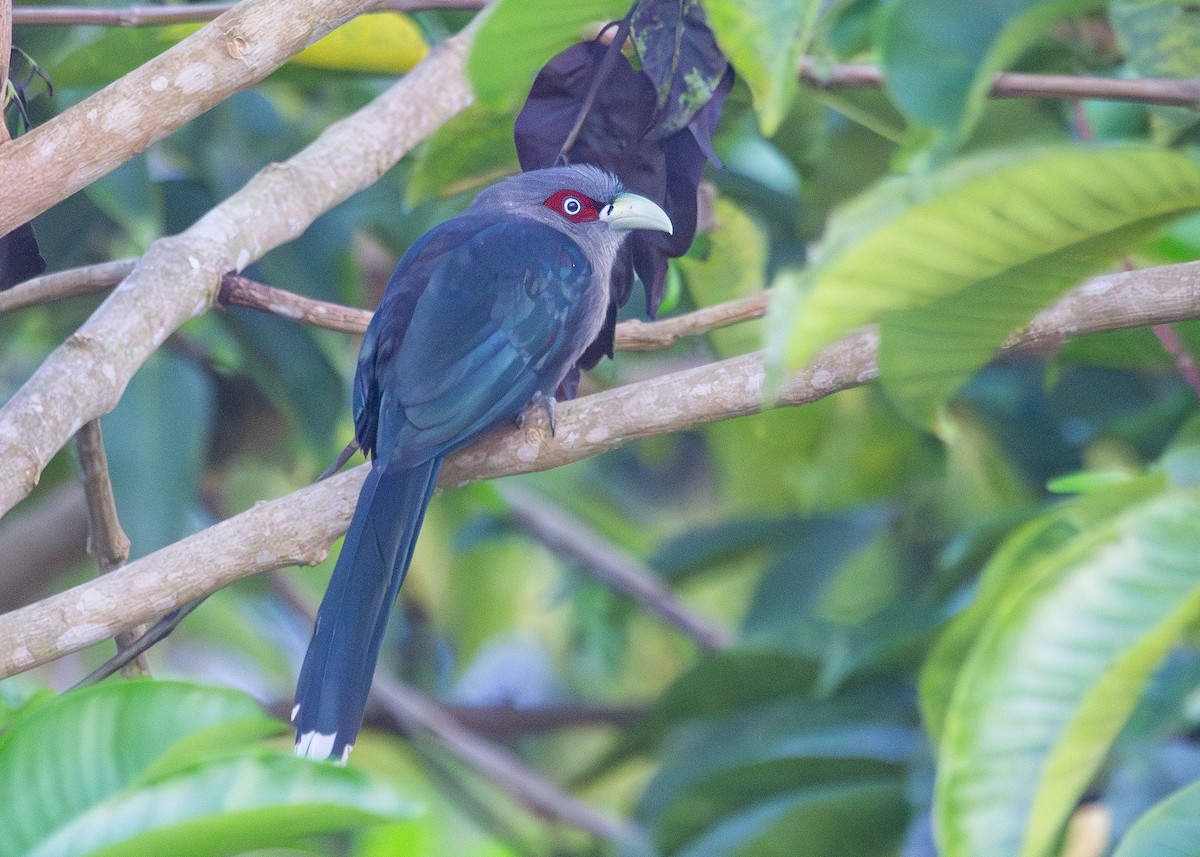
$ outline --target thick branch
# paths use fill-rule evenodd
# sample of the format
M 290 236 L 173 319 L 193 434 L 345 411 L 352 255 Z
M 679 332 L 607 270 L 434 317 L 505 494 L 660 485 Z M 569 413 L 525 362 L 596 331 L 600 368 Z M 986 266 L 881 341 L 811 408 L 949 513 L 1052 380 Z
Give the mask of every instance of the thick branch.
M 101 578 L 0 617 L 0 679 L 101 641 L 131 625 L 152 619 L 184 603 L 258 572 L 317 562 L 347 526 L 367 464 L 276 500 L 268 501 Z M 558 406 L 558 433 L 551 438 L 542 425 L 498 432 L 450 457 L 442 471 L 442 486 L 546 469 L 586 458 L 632 440 L 762 411 L 764 376 L 761 354 L 750 354 L 601 393 Z M 1072 291 L 1005 344 L 1005 351 L 1045 348 L 1071 336 L 1200 318 L 1200 262 L 1097 277 Z M 877 378 L 878 330 L 866 327 L 821 351 L 808 366 L 788 379 L 779 392 L 777 405 L 803 405 Z
M 989 95 L 999 98 L 1054 98 L 1099 99 L 1196 108 L 1200 104 L 1200 79 L 1133 78 L 1128 79 L 1064 75 L 1047 75 L 1006 72 L 995 75 Z M 803 83 L 820 89 L 863 88 L 883 88 L 885 83 L 881 70 L 875 65 L 823 65 L 807 57 L 801 67 L 800 78 Z
M 373 0 L 328 0 L 316 6 L 304 0 L 247 0 L 150 61 L 0 150 L 0 234 L 5 234 L 89 184 L 235 92 L 261 80 L 304 47 L 370 6 Z
M 244 187 L 181 234 L 155 241 L 128 277 L 81 328 L 47 358 L 33 376 L 0 411 L 0 515 L 7 511 L 31 489 L 48 461 L 84 423 L 112 410 L 133 372 L 187 319 L 209 308 L 224 272 L 242 269 L 275 246 L 299 236 L 317 216 L 375 180 L 414 145 L 471 102 L 472 96 L 462 73 L 471 27 L 440 45 L 419 66 L 358 112 L 330 126 L 310 145 L 285 163 L 268 166 Z

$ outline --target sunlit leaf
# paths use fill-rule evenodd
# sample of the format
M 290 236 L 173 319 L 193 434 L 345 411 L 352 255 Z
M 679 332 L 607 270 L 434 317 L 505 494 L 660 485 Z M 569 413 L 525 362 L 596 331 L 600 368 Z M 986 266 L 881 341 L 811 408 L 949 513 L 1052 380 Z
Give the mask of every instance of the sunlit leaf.
M 769 136 L 779 128 L 798 90 L 798 65 L 811 37 L 812 27 L 822 4 L 809 0 L 702 0 L 709 22 L 721 48 L 737 72 L 750 86 L 763 133 Z
M 914 416 L 922 418 L 987 359 L 1003 337 L 1112 255 L 1173 217 L 1200 205 L 1200 167 L 1184 155 L 1171 151 L 1129 146 L 1099 149 L 1052 148 L 974 159 L 932 175 L 892 181 L 845 210 L 831 227 L 819 262 L 805 274 L 808 290 L 793 315 L 778 321 L 787 327 L 785 366 L 795 369 L 844 332 L 872 320 L 884 321 L 881 363 L 883 383 Z
M 474 38 L 466 69 L 473 89 L 479 100 L 495 109 L 508 109 L 516 106 L 527 94 L 537 72 L 551 57 L 586 36 L 589 25 L 602 24 L 622 18 L 628 8 L 627 0 L 579 0 L 547 6 L 538 0 L 503 0 L 491 7 L 488 17 Z
M 1049 853 L 1076 803 L 1138 699 L 1142 688 L 1182 632 L 1200 617 L 1200 596 L 1195 545 L 1200 542 L 1200 494 L 1171 490 L 1094 522 L 1088 529 L 1028 555 L 1033 567 L 1006 588 L 970 646 L 954 685 L 940 740 L 934 818 L 945 857 L 1041 857 Z
M 237 853 L 252 847 L 291 842 L 303 836 L 337 830 L 372 821 L 412 816 L 413 806 L 393 790 L 357 771 L 300 760 L 287 751 L 246 747 L 282 727 L 244 693 L 169 682 L 135 681 L 94 686 L 45 703 L 20 721 L 0 741 L 0 781 L 6 798 L 0 816 L 5 835 L 0 841 L 0 855 L 19 857 L 70 857 L 97 854 L 113 857 L 160 854 L 202 857 Z
M 364 14 L 352 19 L 293 57 L 290 62 L 324 69 L 381 74 L 399 74 L 410 70 L 428 54 L 429 48 L 412 18 L 400 12 L 384 11 Z

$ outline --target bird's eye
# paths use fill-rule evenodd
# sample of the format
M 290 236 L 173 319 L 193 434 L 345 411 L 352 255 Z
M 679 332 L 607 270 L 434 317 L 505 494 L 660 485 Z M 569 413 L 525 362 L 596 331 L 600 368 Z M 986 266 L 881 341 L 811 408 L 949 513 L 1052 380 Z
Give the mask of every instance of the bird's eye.
M 561 189 L 549 196 L 543 203 L 545 207 L 572 223 L 581 223 L 595 221 L 599 216 L 599 206 L 593 199 L 577 190 L 567 189 Z

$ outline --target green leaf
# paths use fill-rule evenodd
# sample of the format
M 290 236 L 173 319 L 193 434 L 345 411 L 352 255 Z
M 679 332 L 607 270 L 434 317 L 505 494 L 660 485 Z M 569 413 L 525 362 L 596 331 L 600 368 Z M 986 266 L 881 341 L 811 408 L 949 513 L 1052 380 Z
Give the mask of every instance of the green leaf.
M 956 144 L 965 139 L 979 116 L 993 75 L 1002 70 L 1059 18 L 1103 7 L 1103 0 L 999 0 L 983 5 L 966 0 L 898 0 L 883 7 L 878 38 L 880 62 L 889 96 L 905 115 L 917 123 L 934 128 L 946 143 Z
M 860 855 L 864 857 L 894 852 L 901 839 L 908 820 L 908 806 L 902 785 L 891 783 L 875 783 L 833 787 L 790 795 L 762 803 L 723 820 L 697 841 L 674 853 L 679 857 L 772 857 L 783 854 L 793 857 L 819 857 L 830 854 Z
M 900 767 L 881 760 L 843 756 L 832 758 L 809 758 L 792 756 L 726 767 L 694 783 L 672 803 L 656 827 L 658 840 L 669 852 L 699 835 L 716 820 L 733 815 L 756 804 L 778 796 L 860 784 L 895 785 L 900 778 Z
M 92 855 L 107 857 L 138 857 L 149 854 L 170 854 L 179 857 L 204 857 L 235 854 L 251 848 L 295 841 L 302 837 L 351 828 L 366 823 L 400 818 L 414 814 L 415 809 L 392 789 L 374 781 L 361 772 L 303 760 L 287 753 L 223 760 L 116 795 L 75 818 L 29 852 L 26 857 L 69 857 Z
M 954 684 L 974 642 L 987 622 L 1010 592 L 1025 588 L 1029 582 L 1047 573 L 1045 569 L 1057 562 L 1057 551 L 1070 542 L 1101 526 L 1125 510 L 1161 492 L 1165 484 L 1160 477 L 1153 476 L 1121 483 L 1106 490 L 1093 492 L 1064 503 L 1018 528 L 995 552 L 982 573 L 972 604 L 949 625 L 926 660 L 920 679 L 920 700 L 924 725 L 936 741 L 940 739 Z
M 1200 493 L 1171 490 L 1123 510 L 1048 549 L 1032 569 L 1008 586 L 974 640 L 955 682 L 940 741 L 933 819 L 945 857 L 999 857 L 1005 855 L 1044 857 L 1055 844 L 1063 826 L 1138 699 L 1143 686 L 1184 630 L 1200 618 L 1200 588 L 1197 583 L 1195 545 L 1200 542 Z
M 2 857 L 54 857 L 168 854 L 195 857 L 236 853 L 252 847 L 291 842 L 302 836 L 342 829 L 369 821 L 407 817 L 414 812 L 410 804 L 393 790 L 359 772 L 299 759 L 285 751 L 239 749 L 282 727 L 244 693 L 172 682 L 142 680 L 99 685 L 64 695 L 40 707 L 18 722 L 0 741 L 0 785 L 6 798 L 0 816 Z
M 718 226 L 711 237 L 711 247 L 704 260 L 684 256 L 677 261 L 684 276 L 689 294 L 697 306 L 709 306 L 759 293 L 765 286 L 765 269 L 767 257 L 767 242 L 762 230 L 751 217 L 736 205 L 723 197 L 718 197 L 714 202 L 713 213 Z M 757 349 L 761 342 L 761 322 L 751 321 L 712 331 L 709 335 L 720 357 L 728 357 Z
M 113 487 L 121 523 L 131 539 L 131 557 L 142 556 L 186 536 L 196 528 L 191 517 L 199 496 L 201 475 L 211 430 L 215 394 L 212 379 L 193 362 L 164 349 L 156 352 L 132 378 L 116 408 L 101 420 Z
M 495 110 L 509 110 L 517 106 L 527 95 L 537 71 L 554 55 L 585 37 L 588 26 L 620 19 L 628 9 L 628 0 L 574 0 L 549 6 L 537 0 L 502 0 L 491 8 L 487 18 L 474 38 L 467 64 L 467 71 L 473 90 L 480 101 Z
M 1112 857 L 1200 857 L 1200 783 L 1194 783 L 1175 792 L 1141 816 L 1123 838 Z
M 1124 57 L 1138 77 L 1192 78 L 1200 75 L 1200 15 L 1194 5 L 1174 0 L 1111 0 L 1108 4 L 1110 21 Z M 1150 111 L 1153 135 L 1160 142 L 1169 143 L 1200 120 L 1195 110 L 1184 108 L 1151 106 Z
M 1145 147 L 1127 146 L 1100 149 L 1050 148 L 968 160 L 933 175 L 912 177 L 886 183 L 846 210 L 832 223 L 819 263 L 804 274 L 808 290 L 792 315 L 783 300 L 775 320 L 787 327 L 783 362 L 792 370 L 846 331 L 872 320 L 884 321 L 880 359 L 883 384 L 909 413 L 921 419 L 986 360 L 1007 334 L 1108 258 L 1174 216 L 1200 205 L 1200 167 L 1181 153 Z
M 751 90 L 763 135 L 770 136 L 780 127 L 798 91 L 798 65 L 811 40 L 814 25 L 822 4 L 814 0 L 702 0 L 708 20 L 722 50 Z
M 406 202 L 411 208 L 434 198 L 443 198 L 478 189 L 520 170 L 513 140 L 514 116 L 509 112 L 496 112 L 481 104 L 475 104 L 453 118 L 435 132 L 419 150 L 406 191 Z

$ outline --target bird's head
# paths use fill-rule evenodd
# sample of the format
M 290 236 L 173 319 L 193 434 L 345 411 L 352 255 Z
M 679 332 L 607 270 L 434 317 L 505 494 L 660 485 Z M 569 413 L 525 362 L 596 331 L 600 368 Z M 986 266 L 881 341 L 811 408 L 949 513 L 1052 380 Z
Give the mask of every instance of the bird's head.
M 591 165 L 570 165 L 521 173 L 491 186 L 476 197 L 472 207 L 498 206 L 547 224 L 583 239 L 617 247 L 628 232 L 639 229 L 673 232 L 671 221 L 661 207 L 648 198 L 626 191 L 615 176 Z

